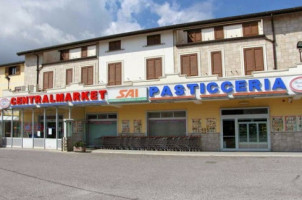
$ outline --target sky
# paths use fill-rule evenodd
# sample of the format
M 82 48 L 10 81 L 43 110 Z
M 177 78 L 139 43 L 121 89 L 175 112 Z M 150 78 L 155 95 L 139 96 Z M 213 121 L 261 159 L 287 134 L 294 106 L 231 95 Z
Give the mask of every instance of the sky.
M 81 40 L 124 32 L 169 25 L 202 20 L 216 18 L 239 15 L 258 12 L 302 6 L 302 0 L 189 0 L 103 0 L 0 0 L 0 64 L 24 60 L 24 57 L 15 55 L 17 52 Z

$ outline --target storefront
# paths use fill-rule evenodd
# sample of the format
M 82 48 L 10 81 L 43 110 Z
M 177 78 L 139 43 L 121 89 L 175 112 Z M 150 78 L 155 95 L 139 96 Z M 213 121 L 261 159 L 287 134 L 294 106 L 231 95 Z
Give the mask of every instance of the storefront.
M 88 147 L 95 148 L 103 147 L 105 137 L 128 137 L 127 146 L 118 139 L 119 144 L 132 148 L 130 142 L 138 142 L 138 137 L 167 138 L 176 137 L 175 141 L 188 141 L 191 136 L 200 138 L 200 149 L 204 151 L 302 151 L 302 89 L 301 76 L 282 76 L 265 78 L 203 82 L 196 82 L 151 86 L 145 87 L 84 91 L 72 91 L 63 93 L 41 94 L 13 97 L 9 98 L 10 105 L 6 109 L 2 109 L 3 114 L 8 111 L 19 114 L 14 118 L 10 118 L 16 128 L 7 129 L 5 123 L 1 123 L 2 136 L 6 146 L 16 146 L 27 148 L 64 149 L 64 138 L 72 143 L 79 141 L 84 141 Z M 135 143 L 135 149 L 143 149 L 145 144 Z M 191 143 L 177 145 L 181 147 Z

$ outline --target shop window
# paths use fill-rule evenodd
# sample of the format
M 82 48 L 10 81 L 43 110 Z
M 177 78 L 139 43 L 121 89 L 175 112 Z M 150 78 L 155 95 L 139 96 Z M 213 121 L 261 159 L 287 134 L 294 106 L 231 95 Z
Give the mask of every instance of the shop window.
M 202 39 L 201 30 L 199 29 L 195 30 L 191 30 L 187 31 L 187 37 L 188 43 L 198 42 L 202 41 Z
M 121 85 L 122 80 L 120 79 L 122 79 L 121 74 L 121 63 L 112 63 L 108 65 L 108 85 Z
M 161 35 L 159 34 L 155 34 L 157 35 L 151 35 L 147 36 L 147 46 L 154 45 L 162 44 L 161 43 Z
M 242 24 L 243 28 L 243 35 L 244 37 L 255 36 L 259 34 L 258 27 L 258 23 L 257 21 L 255 22 L 247 22 Z
M 257 114 L 268 114 L 268 109 L 266 108 L 256 108 L 254 109 L 232 109 L 222 110 L 222 115 L 240 115 Z
M 218 77 L 222 77 L 223 76 L 222 69 L 222 58 L 221 51 L 214 51 L 216 52 L 211 52 L 211 63 L 212 71 L 212 75 L 218 75 Z
M 264 69 L 264 63 L 263 52 L 263 48 L 261 47 L 258 47 L 254 48 L 248 48 L 244 49 L 244 55 L 245 73 L 247 75 L 251 75 L 253 71 L 263 71 Z
M 53 88 L 53 72 L 51 71 L 49 72 L 44 72 L 43 75 L 43 88 L 44 90 Z
M 94 119 L 98 119 L 98 116 L 96 115 L 87 115 L 87 119 L 90 120 Z
M 81 72 L 81 82 L 85 85 L 92 85 L 93 83 L 93 66 L 89 66 L 85 67 L 82 67 Z
M 117 119 L 117 114 L 113 113 L 104 113 L 102 114 L 88 114 L 87 117 L 88 120 L 100 120 L 113 119 Z
M 182 55 L 181 58 L 181 74 L 189 76 L 197 76 L 198 74 L 198 67 L 197 54 L 191 54 L 189 55 Z
M 116 40 L 118 41 L 113 41 L 109 42 L 109 51 L 121 50 L 121 40 Z
M 68 85 L 72 83 L 73 71 L 72 69 L 67 69 L 66 72 L 66 85 Z
M 155 79 L 159 79 L 162 75 L 162 59 L 160 58 L 153 58 L 151 59 L 147 59 L 147 71 L 146 69 L 147 73 L 147 80 Z

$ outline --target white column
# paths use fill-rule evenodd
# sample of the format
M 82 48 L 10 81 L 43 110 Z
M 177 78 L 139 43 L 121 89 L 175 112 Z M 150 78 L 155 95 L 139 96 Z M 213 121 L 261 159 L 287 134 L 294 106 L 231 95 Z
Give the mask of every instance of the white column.
M 56 107 L 56 149 L 58 149 L 58 131 L 59 133 L 58 128 L 59 130 L 58 125 L 58 107 Z
M 24 132 L 24 109 L 22 109 L 21 112 L 21 148 L 23 148 L 23 144 Z
M 44 149 L 46 149 L 46 136 L 47 132 L 46 125 L 46 108 L 44 108 L 43 119 L 43 129 L 44 135 L 43 133 L 44 139 Z
M 11 111 L 11 147 L 13 147 L 13 108 Z
M 34 148 L 34 125 L 35 127 L 34 118 L 34 109 L 32 109 L 32 145 L 33 143 L 32 148 Z

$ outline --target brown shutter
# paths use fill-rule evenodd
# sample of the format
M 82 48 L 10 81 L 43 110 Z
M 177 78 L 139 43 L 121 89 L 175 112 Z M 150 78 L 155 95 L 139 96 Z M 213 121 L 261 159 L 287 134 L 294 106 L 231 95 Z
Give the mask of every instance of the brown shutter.
M 248 49 L 244 49 L 244 53 L 245 69 L 245 74 L 247 75 L 251 75 L 251 72 L 255 70 L 255 59 L 254 48 L 250 48 Z
M 155 75 L 156 71 L 155 73 L 154 60 L 152 59 L 148 59 L 147 62 L 147 80 L 154 79 L 155 79 Z
M 48 88 L 53 88 L 53 72 L 47 72 L 49 73 L 48 78 Z
M 243 28 L 243 36 L 245 37 L 258 35 L 259 34 L 258 31 L 258 23 L 257 21 L 255 22 L 247 22 L 242 24 Z
M 122 49 L 121 48 L 121 40 L 116 40 L 118 41 L 113 41 L 109 42 L 109 51 L 118 50 Z
M 162 75 L 162 59 L 160 58 L 156 58 L 155 61 L 155 65 L 154 63 L 155 67 L 154 66 L 155 69 L 155 78 L 157 79 L 161 77 Z
M 158 35 L 153 35 L 147 36 L 147 45 L 153 45 L 160 44 L 161 43 L 160 34 L 156 34 Z
M 190 75 L 190 59 L 189 55 L 182 55 L 181 58 L 181 74 Z
M 16 75 L 20 75 L 20 66 L 16 66 Z
M 197 58 L 197 54 L 192 54 L 194 55 L 190 55 L 190 76 L 197 76 L 198 74 L 198 69 Z
M 115 84 L 117 85 L 121 85 L 122 81 L 122 78 L 121 73 L 122 75 L 121 63 L 116 63 L 115 68 L 115 82 L 116 80 Z
M 6 67 L 5 70 L 5 75 L 6 77 L 9 76 L 9 67 Z
M 263 71 L 264 69 L 264 65 L 263 52 L 263 48 L 261 47 L 256 48 L 254 49 L 255 53 L 254 52 L 255 58 L 255 71 Z
M 109 64 L 108 67 L 108 85 L 114 85 L 115 83 L 115 64 Z
M 88 68 L 87 66 L 87 85 L 93 85 L 93 66 L 89 66 Z
M 43 74 L 43 88 L 44 90 L 48 88 L 48 81 L 49 77 L 48 79 L 48 74 L 49 73 L 45 72 Z
M 81 82 L 85 85 L 86 85 L 88 81 L 87 82 L 88 72 L 87 67 L 82 67 L 81 72 Z
M 87 45 L 86 47 L 82 47 L 81 50 L 81 57 L 83 58 L 87 57 Z
M 68 84 L 72 83 L 72 74 L 73 70 L 71 69 L 67 69 L 66 72 L 66 85 L 70 85 Z
M 202 40 L 202 38 L 201 31 L 197 32 L 195 34 L 195 42 L 198 42 Z
M 215 52 L 211 52 L 211 57 L 212 73 L 213 75 L 216 74 L 220 77 L 222 77 L 222 60 L 221 51 L 217 51 Z
M 218 26 L 220 27 L 215 27 L 214 30 L 215 36 L 215 40 L 224 39 L 224 35 L 223 26 Z

